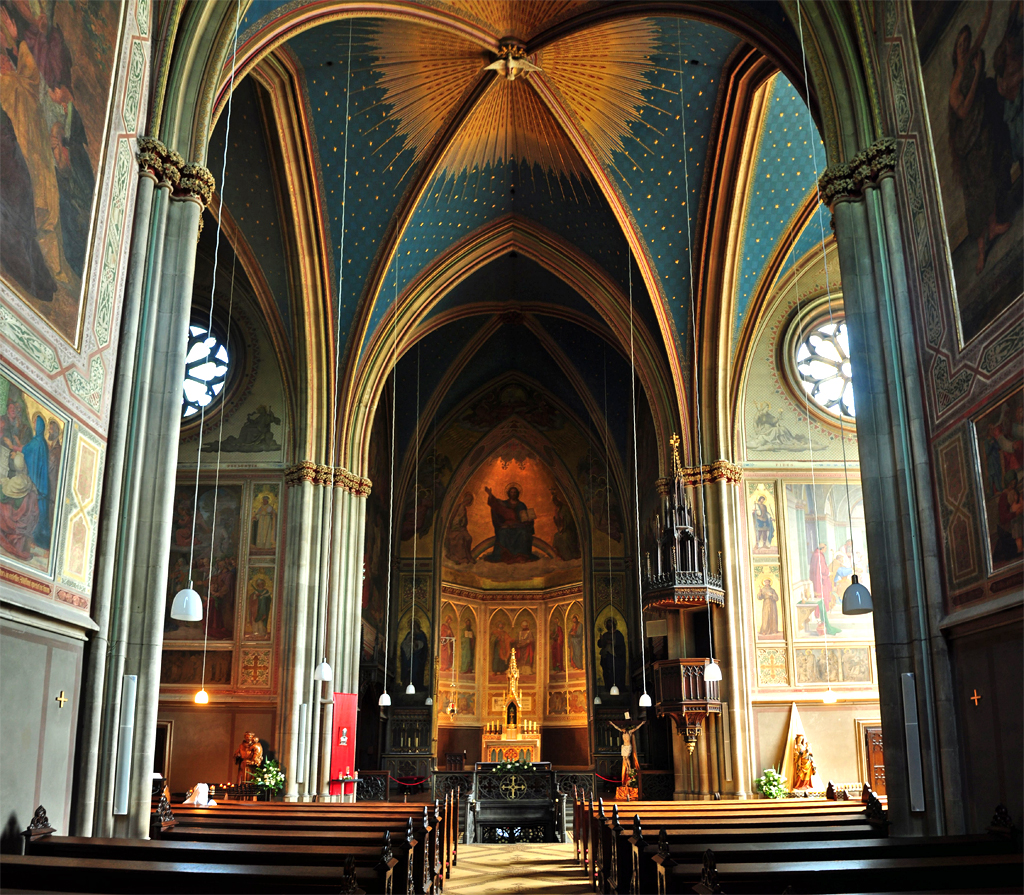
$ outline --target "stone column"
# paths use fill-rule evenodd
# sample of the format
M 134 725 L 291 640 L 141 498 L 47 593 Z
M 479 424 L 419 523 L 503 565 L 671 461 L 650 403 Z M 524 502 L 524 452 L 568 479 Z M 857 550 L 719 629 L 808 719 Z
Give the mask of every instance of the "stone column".
M 183 164 L 180 156 L 155 141 L 145 141 L 142 162 L 160 176 L 153 214 L 153 234 L 142 258 L 131 260 L 139 296 L 141 318 L 135 362 L 130 406 L 120 405 L 125 436 L 118 457 L 110 456 L 106 475 L 114 482 L 119 475 L 122 481 L 104 511 L 116 513 L 117 524 L 106 532 L 108 539 L 101 547 L 101 586 L 111 588 L 112 638 L 105 676 L 99 789 L 92 829 L 101 834 L 148 838 L 153 758 L 155 743 L 173 494 L 176 472 L 183 379 L 197 239 L 202 211 L 213 190 L 213 178 L 204 167 Z M 124 673 L 139 675 L 127 816 L 113 818 L 112 808 L 122 677 Z M 89 809 L 83 804 L 83 823 Z
M 948 659 L 936 621 L 941 612 L 942 596 L 937 564 L 938 547 L 931 496 L 930 452 L 925 430 L 922 393 L 892 174 L 896 164 L 896 141 L 884 138 L 845 164 L 828 169 L 821 178 L 822 199 L 832 207 L 843 282 L 844 304 L 849 327 L 854 389 L 858 396 L 857 433 L 870 558 L 881 719 L 885 733 L 889 812 L 894 834 L 939 834 L 960 831 L 959 774 L 954 757 L 943 766 L 942 753 L 957 755 L 952 703 L 948 699 L 951 687 Z M 900 674 L 915 673 L 925 795 L 923 811 L 911 811 Z
M 136 193 L 128 271 L 118 345 L 118 360 L 108 438 L 102 498 L 103 513 L 101 517 L 93 596 L 93 618 L 99 628 L 87 646 L 76 773 L 77 795 L 71 833 L 75 835 L 92 835 L 100 764 L 100 746 L 107 667 L 115 562 L 128 436 L 138 348 L 142 298 L 151 246 L 151 234 L 156 225 L 153 213 L 158 174 L 149 161 L 157 161 L 149 141 L 143 137 L 138 140 L 140 171 Z

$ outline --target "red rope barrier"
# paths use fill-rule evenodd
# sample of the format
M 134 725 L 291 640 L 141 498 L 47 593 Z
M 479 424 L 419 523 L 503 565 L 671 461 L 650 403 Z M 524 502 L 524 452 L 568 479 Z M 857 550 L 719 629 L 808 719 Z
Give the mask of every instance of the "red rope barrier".
M 599 774 L 594 773 L 598 778 L 607 782 L 611 782 L 620 785 L 624 785 L 620 779 L 607 778 Z
M 394 777 L 389 773 L 388 775 L 389 779 L 401 785 L 412 786 L 418 786 L 427 781 L 428 777 L 414 778 L 415 782 L 405 782 Z

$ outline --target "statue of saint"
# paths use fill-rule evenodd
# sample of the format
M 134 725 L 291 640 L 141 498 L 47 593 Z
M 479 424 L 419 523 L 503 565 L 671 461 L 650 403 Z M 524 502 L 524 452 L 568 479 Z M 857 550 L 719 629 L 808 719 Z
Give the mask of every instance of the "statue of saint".
M 622 786 L 628 786 L 630 781 L 630 771 L 631 765 L 639 772 L 639 766 L 634 747 L 634 734 L 646 723 L 646 719 L 635 725 L 631 726 L 620 726 L 610 721 L 611 726 L 621 733 L 622 741 L 620 752 L 622 761 L 621 769 Z M 624 717 L 629 721 L 629 713 L 627 712 Z
M 254 733 L 246 732 L 242 742 L 234 754 L 235 763 L 239 766 L 237 781 L 238 785 L 249 782 L 252 771 L 263 763 L 263 748 L 261 743 Z
M 803 734 L 798 734 L 794 737 L 793 748 L 793 774 L 792 789 L 795 791 L 812 789 L 812 777 L 816 772 L 813 755 Z

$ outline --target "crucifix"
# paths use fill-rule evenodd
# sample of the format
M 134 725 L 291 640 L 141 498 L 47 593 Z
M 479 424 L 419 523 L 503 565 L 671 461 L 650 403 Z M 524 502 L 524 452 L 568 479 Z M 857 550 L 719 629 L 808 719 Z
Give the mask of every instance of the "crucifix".
M 59 696 L 54 699 L 59 703 L 59 708 L 62 709 L 65 702 L 69 701 L 69 699 L 65 697 L 63 688 L 60 692 Z
M 975 706 L 977 707 L 981 698 L 982 698 L 977 692 L 976 688 L 974 687 L 973 696 L 968 698 L 974 702 Z

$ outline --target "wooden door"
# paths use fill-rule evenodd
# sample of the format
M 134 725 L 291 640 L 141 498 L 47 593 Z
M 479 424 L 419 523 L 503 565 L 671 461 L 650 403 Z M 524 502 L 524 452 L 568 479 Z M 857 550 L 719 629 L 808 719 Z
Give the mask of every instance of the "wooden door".
M 886 787 L 882 730 L 880 726 L 864 728 L 866 743 L 866 752 L 868 764 L 868 784 L 876 794 L 881 796 L 886 795 Z

